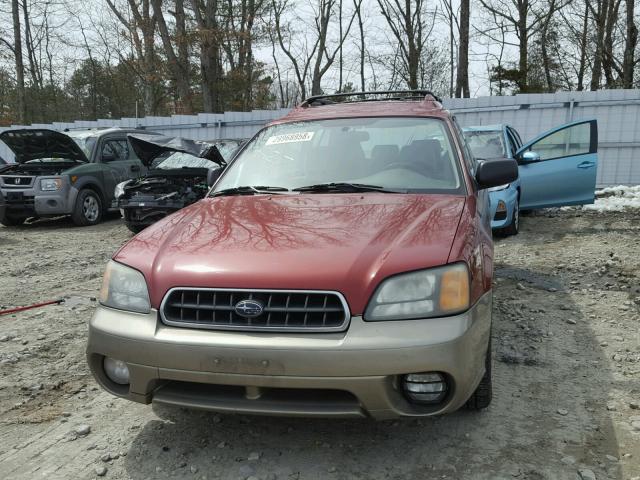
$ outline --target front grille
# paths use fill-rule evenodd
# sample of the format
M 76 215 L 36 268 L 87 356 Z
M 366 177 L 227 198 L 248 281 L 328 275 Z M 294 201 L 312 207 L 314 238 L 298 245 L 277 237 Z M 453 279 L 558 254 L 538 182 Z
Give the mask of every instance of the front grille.
M 314 291 L 286 291 L 174 288 L 165 297 L 160 308 L 161 318 L 165 324 L 182 327 L 236 330 L 255 330 L 301 332 L 314 332 L 341 331 L 347 328 L 350 318 L 348 307 L 343 297 L 336 292 Z M 253 310 L 250 316 L 239 314 L 237 310 L 244 311 L 238 306 L 248 304 L 242 300 L 248 300 L 251 306 L 255 308 L 255 302 L 262 306 L 262 312 L 258 314 Z
M 1 177 L 3 185 L 8 188 L 24 188 L 32 186 L 35 177 L 27 176 L 3 176 Z

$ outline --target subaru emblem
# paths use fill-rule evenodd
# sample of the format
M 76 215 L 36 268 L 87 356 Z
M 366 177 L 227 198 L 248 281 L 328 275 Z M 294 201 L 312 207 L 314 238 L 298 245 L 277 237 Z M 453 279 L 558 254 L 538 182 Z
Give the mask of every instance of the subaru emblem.
M 242 300 L 236 304 L 234 309 L 236 313 L 240 316 L 247 318 L 254 318 L 262 314 L 264 307 L 262 303 L 258 301 L 254 300 Z

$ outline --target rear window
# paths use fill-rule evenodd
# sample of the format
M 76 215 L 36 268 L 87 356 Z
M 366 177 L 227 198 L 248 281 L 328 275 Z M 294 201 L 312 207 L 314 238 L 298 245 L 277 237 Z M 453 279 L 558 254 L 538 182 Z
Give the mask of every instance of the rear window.
M 463 189 L 458 161 L 446 123 L 437 118 L 389 117 L 383 118 L 353 118 L 311 121 L 283 124 L 266 128 L 257 135 L 228 168 L 216 187 L 216 191 L 245 185 L 278 186 L 290 189 L 316 184 L 336 182 L 362 183 L 407 192 L 461 193 Z
M 474 156 L 479 159 L 490 159 L 503 158 L 506 156 L 506 152 L 503 135 L 501 131 L 486 131 L 466 130 L 464 132 L 465 138 Z

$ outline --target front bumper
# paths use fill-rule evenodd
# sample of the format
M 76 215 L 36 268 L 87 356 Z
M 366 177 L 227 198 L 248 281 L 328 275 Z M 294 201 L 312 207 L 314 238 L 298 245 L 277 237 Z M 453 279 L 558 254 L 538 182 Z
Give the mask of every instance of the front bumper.
M 0 185 L 0 190 L 5 198 L 6 205 L 5 214 L 10 216 L 21 217 L 66 215 L 72 212 L 78 192 L 78 190 L 71 185 L 66 177 L 62 177 L 63 181 L 60 189 L 56 191 L 44 191 L 39 188 L 40 182 L 43 178 L 62 178 L 60 177 L 36 177 L 32 185 L 26 188 L 22 187 L 18 188 L 9 186 L 4 186 Z
M 495 230 L 505 228 L 511 224 L 518 194 L 517 189 L 510 187 L 504 190 L 494 191 L 489 193 L 490 199 L 491 228 Z M 496 219 L 497 208 L 500 201 L 504 202 L 507 210 L 505 215 L 501 219 Z
M 170 327 L 162 324 L 156 310 L 146 315 L 125 312 L 99 306 L 89 324 L 87 359 L 93 375 L 103 388 L 115 395 L 142 403 L 152 402 L 207 410 L 271 415 L 371 417 L 381 419 L 402 416 L 423 416 L 452 412 L 464 405 L 474 391 L 483 375 L 491 322 L 491 295 L 490 291 L 468 311 L 457 316 L 409 321 L 366 322 L 360 317 L 353 317 L 347 332 L 320 334 L 296 334 L 217 331 Z M 447 377 L 449 390 L 446 398 L 438 405 L 411 404 L 403 395 L 399 382 L 400 375 L 426 371 L 442 372 Z M 107 378 L 102 366 L 105 355 L 127 362 L 131 378 L 129 386 L 116 385 Z
M 142 202 L 123 200 L 119 200 L 118 207 L 121 211 L 124 219 L 127 224 L 133 226 L 146 227 L 151 225 L 161 219 L 185 207 L 185 203 L 181 201 L 158 201 L 154 200 Z

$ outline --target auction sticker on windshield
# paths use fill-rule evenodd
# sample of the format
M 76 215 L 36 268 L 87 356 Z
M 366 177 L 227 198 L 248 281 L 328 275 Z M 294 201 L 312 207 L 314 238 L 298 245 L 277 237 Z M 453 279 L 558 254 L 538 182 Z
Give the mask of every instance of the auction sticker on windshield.
M 304 142 L 310 141 L 314 137 L 314 132 L 295 132 L 297 133 L 284 134 L 272 136 L 266 140 L 265 145 L 274 145 L 287 143 Z

